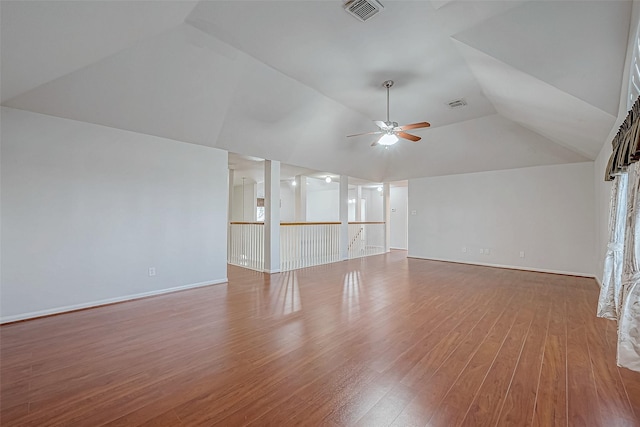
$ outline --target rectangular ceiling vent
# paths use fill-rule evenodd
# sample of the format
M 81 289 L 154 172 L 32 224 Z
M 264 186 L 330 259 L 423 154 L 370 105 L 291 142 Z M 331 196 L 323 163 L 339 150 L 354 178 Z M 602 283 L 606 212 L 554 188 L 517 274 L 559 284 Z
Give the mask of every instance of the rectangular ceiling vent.
M 459 99 L 449 102 L 448 105 L 450 109 L 456 109 L 464 107 L 468 104 L 467 103 L 465 99 L 461 98 L 462 99 Z
M 369 19 L 375 15 L 382 10 L 384 6 L 376 0 L 350 0 L 345 3 L 344 7 L 347 12 L 359 20 L 363 22 Z

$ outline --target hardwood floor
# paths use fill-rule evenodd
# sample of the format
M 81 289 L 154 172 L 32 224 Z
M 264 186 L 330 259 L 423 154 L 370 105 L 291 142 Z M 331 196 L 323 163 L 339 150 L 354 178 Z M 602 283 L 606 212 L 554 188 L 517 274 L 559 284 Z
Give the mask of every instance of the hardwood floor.
M 402 252 L 391 253 L 270 276 L 229 266 L 229 283 L 4 326 L 0 327 L 0 421 L 3 426 L 98 425 L 133 426 L 223 425 L 280 426 L 296 425 L 351 426 L 640 426 L 640 374 L 615 367 L 615 323 L 595 317 L 598 287 L 593 279 L 410 259 Z

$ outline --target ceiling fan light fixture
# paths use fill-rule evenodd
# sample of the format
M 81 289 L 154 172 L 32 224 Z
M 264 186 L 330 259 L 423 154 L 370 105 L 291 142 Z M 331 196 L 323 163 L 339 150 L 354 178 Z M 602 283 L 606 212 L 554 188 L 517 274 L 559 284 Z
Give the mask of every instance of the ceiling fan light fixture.
M 386 133 L 388 134 L 384 134 L 378 141 L 379 146 L 380 145 L 387 146 L 393 145 L 398 142 L 398 138 L 395 134 L 391 133 Z

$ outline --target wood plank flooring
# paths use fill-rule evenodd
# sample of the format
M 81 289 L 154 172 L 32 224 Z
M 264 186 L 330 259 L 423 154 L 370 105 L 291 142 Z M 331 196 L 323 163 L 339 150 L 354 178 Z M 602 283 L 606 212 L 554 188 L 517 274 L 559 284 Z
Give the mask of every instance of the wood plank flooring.
M 640 426 L 640 374 L 615 367 L 615 323 L 595 317 L 598 288 L 593 279 L 411 259 L 402 250 L 386 254 L 269 276 L 229 266 L 229 283 L 8 325 L 0 327 L 0 425 L 5 426 L 181 426 L 294 426 Z

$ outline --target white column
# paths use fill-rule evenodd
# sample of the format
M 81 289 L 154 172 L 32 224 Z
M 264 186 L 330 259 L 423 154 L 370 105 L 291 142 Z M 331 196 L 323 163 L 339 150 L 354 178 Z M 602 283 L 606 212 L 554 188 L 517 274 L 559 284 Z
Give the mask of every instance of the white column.
M 340 175 L 339 206 L 339 216 L 341 224 L 340 231 L 340 259 L 344 260 L 348 259 L 348 176 L 344 175 Z
M 362 188 L 359 184 L 356 188 L 356 209 L 355 220 L 356 222 L 363 221 L 362 216 L 362 208 L 361 204 L 362 194 Z
M 268 273 L 275 273 L 280 272 L 280 161 L 265 160 L 265 208 L 264 241 L 265 246 L 264 257 L 264 271 Z
M 295 189 L 295 222 L 306 222 L 307 217 L 306 216 L 307 192 L 307 176 L 299 175 L 295 177 L 296 186 Z
M 233 206 L 234 198 L 234 170 L 229 168 L 228 173 L 228 216 L 227 221 L 228 223 L 232 221 Z
M 390 183 L 383 183 L 383 211 L 385 226 L 385 252 L 390 252 L 390 221 L 391 217 L 390 190 Z

